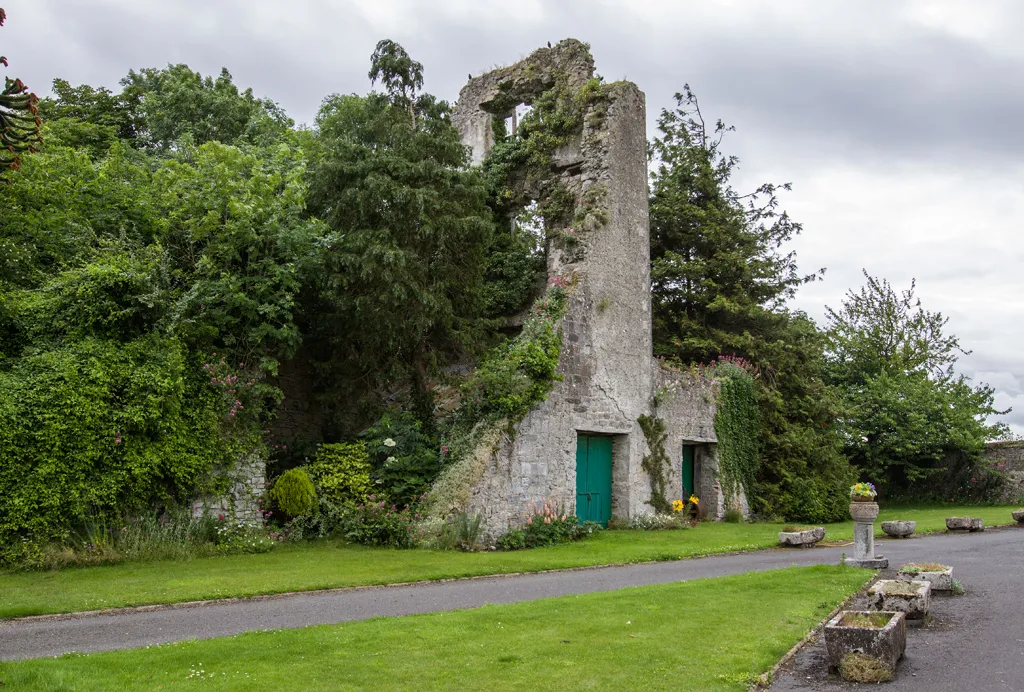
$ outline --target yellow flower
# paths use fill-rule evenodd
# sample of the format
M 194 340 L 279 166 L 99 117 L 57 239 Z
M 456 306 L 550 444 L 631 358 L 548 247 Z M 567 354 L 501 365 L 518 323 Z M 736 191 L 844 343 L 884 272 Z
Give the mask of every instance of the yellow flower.
M 692 494 L 689 498 L 689 502 L 695 505 L 699 505 L 699 498 L 694 494 Z
M 684 503 L 680 500 L 673 500 L 672 505 L 673 511 L 677 512 L 681 512 L 684 507 Z

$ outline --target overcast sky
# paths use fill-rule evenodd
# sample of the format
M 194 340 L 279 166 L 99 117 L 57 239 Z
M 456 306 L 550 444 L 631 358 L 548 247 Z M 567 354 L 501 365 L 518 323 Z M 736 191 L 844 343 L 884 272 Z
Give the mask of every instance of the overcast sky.
M 333 92 L 366 92 L 368 59 L 377 39 L 393 38 L 425 65 L 427 90 L 453 102 L 466 76 L 517 60 L 547 42 L 573 36 L 590 43 L 601 76 L 635 81 L 646 94 L 650 129 L 657 114 L 687 82 L 697 93 L 706 116 L 737 126 L 723 148 L 742 159 L 735 187 L 746 191 L 765 181 L 794 183 L 783 204 L 806 229 L 793 244 L 803 271 L 827 266 L 826 280 L 803 288 L 794 305 L 821 321 L 824 305 L 838 306 L 846 290 L 862 284 L 862 268 L 903 288 L 914 278 L 925 307 L 950 317 L 949 328 L 973 354 L 961 360 L 961 372 L 997 388 L 999 405 L 1016 409 L 1004 419 L 1024 434 L 1024 244 L 1018 227 L 1024 214 L 1024 4 L 1013 0 L 824 1 L 680 0 L 173 0 L 0 0 L 9 16 L 0 44 L 11 69 L 42 96 L 54 77 L 115 89 L 129 69 L 183 62 L 207 75 L 227 66 L 238 84 L 279 102 L 297 122 L 310 122 L 322 98 Z

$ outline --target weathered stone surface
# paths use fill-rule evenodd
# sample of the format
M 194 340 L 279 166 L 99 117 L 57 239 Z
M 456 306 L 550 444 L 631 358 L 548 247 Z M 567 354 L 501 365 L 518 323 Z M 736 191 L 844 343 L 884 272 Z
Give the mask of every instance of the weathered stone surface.
M 923 571 L 903 571 L 911 567 L 911 565 L 902 565 L 897 572 L 897 579 L 903 581 L 924 581 L 930 583 L 932 592 L 943 592 L 952 590 L 953 576 L 953 568 L 945 565 L 943 570 Z
M 234 469 L 221 472 L 227 475 L 231 483 L 231 488 L 225 495 L 204 497 L 194 500 L 191 509 L 193 517 L 208 516 L 216 517 L 220 516 L 231 517 L 241 521 L 262 522 L 263 518 L 260 501 L 265 491 L 265 478 L 266 462 L 260 455 L 253 453 L 241 458 Z
M 723 516 L 727 502 L 718 483 L 712 385 L 699 379 L 678 377 L 676 389 L 656 411 L 654 391 L 669 379 L 652 357 L 645 95 L 634 84 L 623 82 L 602 86 L 600 101 L 587 105 L 581 132 L 554 152 L 549 170 L 519 193 L 538 199 L 554 184 L 572 196 L 578 206 L 593 198 L 607 216 L 586 215 L 578 242 L 571 250 L 556 241 L 563 229 L 547 228 L 547 276 L 573 279 L 561 327 L 563 338 L 558 370 L 560 376 L 546 400 L 531 410 L 517 426 L 514 436 L 503 436 L 472 487 L 466 507 L 441 508 L 482 514 L 485 533 L 492 537 L 522 522 L 531 505 L 551 501 L 569 513 L 575 509 L 577 435 L 584 432 L 612 436 L 612 517 L 626 519 L 652 512 L 650 480 L 640 465 L 649 448 L 637 420 L 643 414 L 655 414 L 667 421 L 667 451 L 671 458 L 668 497 L 682 497 L 680 470 L 683 442 L 698 445 L 695 463 L 702 511 Z M 472 78 L 462 90 L 452 119 L 464 143 L 472 148 L 474 163 L 481 163 L 494 145 L 493 119 L 511 116 L 518 104 L 530 104 L 560 81 L 568 89 L 580 89 L 594 77 L 594 63 L 584 43 L 570 39 L 536 51 L 521 62 Z M 728 498 L 746 513 L 746 499 Z
M 1024 509 L 1020 509 L 1012 512 L 1012 516 L 1014 520 L 1020 523 L 1024 523 Z
M 817 527 L 803 531 L 787 532 L 779 532 L 779 543 L 788 546 L 809 547 L 821 541 L 824 537 L 826 533 L 824 527 Z
M 983 457 L 994 466 L 1005 476 L 997 501 L 1004 504 L 1013 504 L 1024 501 L 1024 441 L 987 442 Z
M 922 620 L 929 611 L 931 596 L 931 582 L 920 580 L 911 581 L 901 580 L 879 580 L 868 591 L 868 597 L 869 607 L 882 611 L 901 612 L 905 614 L 908 620 L 915 621 Z M 914 593 L 907 593 L 907 585 L 915 587 Z
M 916 529 L 916 521 L 889 521 L 881 523 L 881 527 L 884 533 L 890 536 L 901 538 L 905 538 L 913 534 Z
M 854 521 L 865 522 L 874 522 L 879 513 L 879 505 L 875 502 L 851 502 L 849 505 L 849 510 Z
M 974 532 L 983 530 L 983 521 L 981 518 L 961 517 L 946 517 L 946 523 L 947 529 L 951 531 L 970 531 Z
M 856 627 L 841 624 L 848 615 L 862 615 L 868 617 L 881 614 L 874 611 L 842 611 L 828 622 L 824 629 L 824 634 L 829 665 L 834 670 L 838 670 L 843 658 L 850 653 L 861 653 L 876 660 L 894 674 L 898 662 L 905 652 L 906 644 L 906 625 L 905 614 L 901 612 L 886 612 L 880 613 L 891 617 L 883 627 Z

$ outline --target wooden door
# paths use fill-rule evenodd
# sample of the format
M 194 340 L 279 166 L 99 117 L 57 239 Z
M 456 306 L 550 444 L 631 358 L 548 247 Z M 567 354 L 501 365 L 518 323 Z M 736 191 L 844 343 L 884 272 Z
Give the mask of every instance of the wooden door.
M 695 455 L 696 445 L 684 444 L 682 448 L 682 463 L 681 467 L 682 489 L 682 498 L 684 503 L 691 494 L 696 494 L 695 479 Z
M 612 452 L 612 438 L 608 437 L 584 435 L 579 434 L 577 445 L 576 513 L 581 522 L 592 521 L 605 526 L 611 517 Z

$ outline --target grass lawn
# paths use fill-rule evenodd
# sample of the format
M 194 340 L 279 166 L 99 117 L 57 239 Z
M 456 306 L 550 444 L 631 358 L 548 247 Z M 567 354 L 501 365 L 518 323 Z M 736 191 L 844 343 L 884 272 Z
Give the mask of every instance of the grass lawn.
M 776 546 L 781 524 L 741 524 L 707 523 L 683 531 L 608 531 L 580 543 L 526 551 L 468 553 L 439 551 L 374 549 L 328 541 L 286 546 L 267 554 L 208 557 L 185 562 L 128 563 L 45 572 L 0 572 L 0 618 L 285 592 L 532 571 L 600 565 L 676 559 L 725 552 L 754 550 Z M 916 519 L 918 533 L 944 530 L 944 518 L 952 513 L 982 517 L 988 526 L 1011 523 L 1010 507 L 884 509 L 879 519 Z M 853 521 L 828 525 L 826 540 L 852 540 Z
M 260 690 L 484 690 L 586 689 L 605 690 L 746 690 L 752 678 L 768 669 L 816 623 L 871 576 L 871 571 L 838 567 L 809 567 L 534 601 L 517 604 L 302 629 L 247 633 L 229 638 L 173 644 L 134 650 L 0 664 L 0 679 L 9 689 L 82 691 L 175 689 Z

